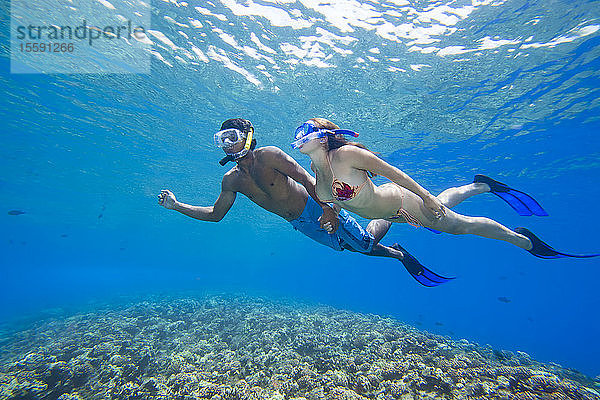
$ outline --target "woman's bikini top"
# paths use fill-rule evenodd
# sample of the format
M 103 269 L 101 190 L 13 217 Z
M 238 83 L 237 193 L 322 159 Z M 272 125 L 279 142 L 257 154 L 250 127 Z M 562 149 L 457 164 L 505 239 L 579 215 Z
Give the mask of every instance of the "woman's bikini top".
M 357 196 L 370 179 L 367 177 L 365 181 L 359 186 L 352 186 L 336 178 L 334 173 L 328 155 L 327 159 L 333 178 L 331 188 L 333 199 L 324 201 L 329 201 L 334 200 L 342 202 L 350 200 Z M 395 214 L 387 218 L 388 220 L 403 219 L 410 225 L 417 228 L 423 226 L 419 219 L 412 215 L 402 207 L 403 197 L 401 194 L 400 207 Z
M 353 186 L 349 184 L 337 179 L 334 173 L 328 155 L 327 159 L 332 175 L 333 179 L 331 187 L 331 191 L 333 196 L 332 200 L 341 201 L 347 201 L 352 199 L 358 195 L 362 189 L 367 183 L 369 180 L 368 176 L 366 179 L 361 185 L 357 186 Z

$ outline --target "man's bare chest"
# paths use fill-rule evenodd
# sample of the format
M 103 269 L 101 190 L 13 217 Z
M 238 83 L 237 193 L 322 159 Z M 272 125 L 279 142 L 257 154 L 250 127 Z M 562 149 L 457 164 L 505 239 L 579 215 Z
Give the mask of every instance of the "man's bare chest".
M 241 192 L 251 199 L 273 199 L 275 200 L 289 197 L 290 185 L 289 178 L 274 170 L 259 170 L 243 174 L 238 181 Z

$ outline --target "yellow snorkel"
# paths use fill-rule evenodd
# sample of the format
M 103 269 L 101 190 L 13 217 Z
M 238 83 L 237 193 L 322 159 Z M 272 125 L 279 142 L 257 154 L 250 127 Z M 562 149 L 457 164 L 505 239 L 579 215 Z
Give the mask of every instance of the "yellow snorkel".
M 246 142 L 244 148 L 246 154 L 250 149 L 252 142 L 254 129 L 255 128 L 251 127 L 249 132 L 247 136 Z

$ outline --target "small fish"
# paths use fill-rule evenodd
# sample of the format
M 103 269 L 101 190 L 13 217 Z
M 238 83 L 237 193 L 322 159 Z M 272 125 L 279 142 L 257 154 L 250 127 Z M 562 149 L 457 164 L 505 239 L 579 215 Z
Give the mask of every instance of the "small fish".
M 61 237 L 64 238 L 68 237 L 68 235 L 66 234 L 61 234 Z
M 504 297 L 498 297 L 498 301 L 506 303 L 510 303 L 512 301 L 508 298 L 503 296 Z
M 438 326 L 443 326 L 443 323 L 439 322 L 435 322 L 435 325 Z
M 101 211 L 99 215 L 98 214 L 98 219 L 101 219 L 103 216 L 104 211 L 106 210 L 106 206 L 104 205 L 102 205 Z
M 13 216 L 25 214 L 25 212 L 21 210 L 10 210 L 9 212 L 8 210 L 8 215 L 15 215 Z

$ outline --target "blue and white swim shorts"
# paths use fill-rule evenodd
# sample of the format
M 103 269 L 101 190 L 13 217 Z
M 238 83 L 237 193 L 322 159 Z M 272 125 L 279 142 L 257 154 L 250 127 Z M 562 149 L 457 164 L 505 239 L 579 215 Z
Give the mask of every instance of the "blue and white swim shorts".
M 342 251 L 345 247 L 349 247 L 361 253 L 367 253 L 371 252 L 374 242 L 374 237 L 368 232 L 345 210 L 341 210 L 339 217 L 340 223 L 338 229 L 334 234 L 330 234 L 325 230 L 321 228 L 318 219 L 322 214 L 322 209 L 316 201 L 309 196 L 307 202 L 302 214 L 296 219 L 289 221 L 295 229 L 312 239 L 337 251 Z

